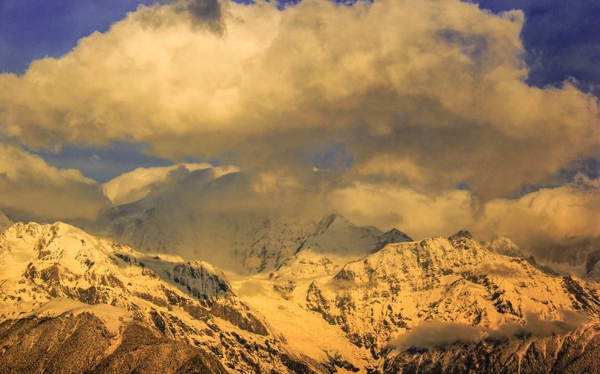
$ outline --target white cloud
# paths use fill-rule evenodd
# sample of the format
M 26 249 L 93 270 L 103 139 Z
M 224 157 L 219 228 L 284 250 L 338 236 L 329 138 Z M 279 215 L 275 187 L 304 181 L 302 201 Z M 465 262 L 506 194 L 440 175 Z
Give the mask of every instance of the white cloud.
M 130 172 L 125 173 L 103 184 L 102 187 L 105 194 L 111 201 L 115 205 L 121 205 L 131 203 L 139 200 L 147 196 L 153 189 L 160 188 L 161 184 L 167 183 L 172 184 L 178 179 L 185 177 L 189 173 L 197 170 L 212 169 L 216 178 L 229 173 L 239 171 L 236 167 L 221 167 L 213 168 L 213 166 L 207 163 L 196 164 L 186 163 L 165 167 L 138 168 Z M 178 178 L 180 171 L 184 173 Z
M 598 147 L 598 109 L 596 100 L 567 85 L 562 89 L 528 87 L 524 82 L 527 75 L 519 34 L 524 20 L 521 13 L 514 11 L 499 16 L 480 11 L 476 5 L 461 1 L 383 0 L 346 8 L 327 1 L 307 0 L 281 13 L 273 5 L 260 2 L 252 7 L 230 4 L 221 8 L 223 31 L 191 26 L 189 16 L 175 5 L 141 8 L 103 34 L 96 33 L 82 40 L 72 52 L 61 58 L 35 61 L 24 76 L 0 75 L 0 117 L 5 133 L 33 147 L 48 147 L 65 143 L 102 144 L 121 139 L 150 143 L 156 154 L 175 159 L 185 155 L 223 157 L 249 171 L 291 173 L 310 171 L 315 144 L 342 143 L 354 154 L 355 167 L 348 176 L 353 179 L 408 179 L 419 192 L 444 191 L 466 181 L 478 197 L 485 200 L 508 196 L 524 184 L 537 183 L 580 158 L 596 155 Z M 381 169 L 380 160 L 387 160 L 388 166 Z
M 92 220 L 96 218 L 99 212 L 109 206 L 109 202 L 104 195 L 99 185 L 92 180 L 83 177 L 79 171 L 71 169 L 58 169 L 49 165 L 42 159 L 26 152 L 15 146 L 0 144 L 0 208 L 7 215 L 13 220 L 35 220 L 44 221 L 85 219 Z
M 559 187 L 542 189 L 514 200 L 496 199 L 486 203 L 483 215 L 478 216 L 474 225 L 474 231 L 480 238 L 490 238 L 494 236 L 505 236 L 510 238 L 522 248 L 526 249 L 537 257 L 547 261 L 566 262 L 576 265 L 585 262 L 587 254 L 594 249 L 594 240 L 600 237 L 600 184 L 598 179 L 590 179 L 580 176 L 572 183 Z
M 331 192 L 331 198 L 333 209 L 359 225 L 375 225 L 384 230 L 388 230 L 394 227 L 406 233 L 416 240 L 433 236 L 448 236 L 462 229 L 467 229 L 473 225 L 473 216 L 471 212 L 471 197 L 468 191 L 449 191 L 433 196 L 422 194 L 408 188 L 389 185 L 379 185 L 357 184 Z

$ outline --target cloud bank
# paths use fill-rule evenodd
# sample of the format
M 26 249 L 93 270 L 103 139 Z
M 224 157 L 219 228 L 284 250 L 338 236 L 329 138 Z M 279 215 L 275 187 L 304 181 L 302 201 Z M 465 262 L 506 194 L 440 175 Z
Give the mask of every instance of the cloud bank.
M 167 167 L 138 168 L 130 172 L 125 173 L 103 184 L 102 188 L 105 194 L 115 206 L 132 203 L 141 200 L 147 196 L 153 191 L 159 189 L 166 183 L 172 184 L 189 173 L 197 170 L 212 169 L 212 165 L 207 163 L 197 164 L 179 164 Z M 216 178 L 229 173 L 240 171 L 234 167 L 222 167 L 214 169 Z
M 221 19 L 225 28 L 222 34 L 189 26 L 189 12 L 180 12 L 181 3 L 140 9 L 102 35 L 97 33 L 83 39 L 73 51 L 61 58 L 35 61 L 24 76 L 1 75 L 0 79 L 3 132 L 31 147 L 51 147 L 66 143 L 107 144 L 118 138 L 150 143 L 156 154 L 174 159 L 188 155 L 220 157 L 228 153 L 241 168 L 278 168 L 279 172 L 311 168 L 310 161 L 317 146 L 342 141 L 354 156 L 353 178 L 383 178 L 404 181 L 421 190 L 449 189 L 464 181 L 479 198 L 488 199 L 508 196 L 526 183 L 535 185 L 580 158 L 595 155 L 598 143 L 598 110 L 596 100 L 567 84 L 561 89 L 538 89 L 524 84 L 527 72 L 518 35 L 524 21 L 520 12 L 508 12 L 498 16 L 481 11 L 476 5 L 455 1 L 378 1 L 371 5 L 339 6 L 326 1 L 308 0 L 282 12 L 263 2 L 251 7 L 232 4 L 212 12 L 213 2 L 190 2 L 187 7 L 207 8 L 211 17 Z M 381 170 L 381 160 L 389 160 L 385 170 Z
M 28 153 L 15 146 L 0 144 L 0 200 L 0 206 L 3 212 L 14 221 L 21 220 L 27 221 L 36 220 L 44 222 L 58 220 L 94 220 L 101 211 L 110 207 L 110 203 L 97 183 L 87 178 L 83 177 L 79 171 L 72 169 L 57 169 L 46 164 L 44 160 Z
M 396 226 L 415 237 L 447 235 L 459 229 L 472 227 L 483 236 L 549 237 L 558 242 L 571 235 L 599 236 L 596 180 L 589 176 L 585 187 L 575 179 L 561 186 L 560 171 L 573 169 L 583 160 L 600 158 L 598 100 L 566 82 L 560 87 L 537 88 L 527 85 L 528 71 L 519 35 L 525 21 L 521 11 L 492 14 L 460 0 L 383 0 L 343 7 L 327 1 L 307 0 L 282 12 L 266 1 L 250 6 L 212 0 L 194 0 L 142 7 L 104 33 L 95 33 L 81 40 L 75 49 L 61 57 L 36 60 L 23 76 L 0 74 L 0 134 L 14 143 L 32 149 L 59 149 L 65 145 L 103 147 L 122 141 L 150 145 L 149 153 L 178 163 L 189 157 L 234 165 L 244 172 L 221 192 L 214 190 L 189 205 L 202 207 L 203 219 L 224 209 L 273 213 L 337 211 L 360 224 L 379 225 L 383 230 Z M 162 179 L 177 178 L 170 172 L 151 182 L 117 192 L 118 180 L 107 183 L 113 203 L 134 202 Z M 54 205 L 41 202 L 36 213 L 66 218 L 84 213 L 53 213 Z M 80 207 L 91 204 L 87 212 L 95 212 L 101 204 L 86 196 L 71 195 Z M 26 194 L 12 185 L 13 197 L 28 213 Z M 512 199 L 526 186 L 555 186 Z M 82 177 L 68 177 L 80 186 L 90 186 Z M 146 171 L 138 171 L 119 180 L 130 180 Z M 5 202 L 0 209 L 15 209 Z M 72 172 L 53 170 L 64 176 Z

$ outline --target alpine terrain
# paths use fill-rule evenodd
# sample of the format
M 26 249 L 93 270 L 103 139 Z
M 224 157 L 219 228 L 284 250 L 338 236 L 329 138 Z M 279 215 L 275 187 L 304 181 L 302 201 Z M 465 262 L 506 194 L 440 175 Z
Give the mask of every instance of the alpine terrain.
M 372 227 L 358 227 L 339 215 L 328 215 L 318 222 L 261 220 L 259 224 L 227 228 L 236 235 L 215 239 L 223 248 L 198 246 L 194 251 L 179 251 L 171 232 L 158 248 L 140 240 L 150 216 L 136 224 L 120 216 L 111 223 L 113 241 L 95 237 L 69 224 L 8 223 L 0 236 L 0 373 L 465 373 L 596 373 L 600 364 L 600 287 L 590 272 L 588 280 L 559 273 L 528 258 L 506 237 L 487 243 L 478 242 L 467 232 L 415 241 L 398 229 L 382 232 Z M 216 258 L 219 268 L 206 261 Z M 154 246 L 161 238 L 155 231 Z

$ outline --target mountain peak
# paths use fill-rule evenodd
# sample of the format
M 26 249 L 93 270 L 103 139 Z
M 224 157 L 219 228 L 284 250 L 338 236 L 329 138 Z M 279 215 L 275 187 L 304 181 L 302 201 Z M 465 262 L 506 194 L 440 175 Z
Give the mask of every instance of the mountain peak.
M 519 257 L 524 258 L 523 254 L 518 246 L 513 242 L 509 239 L 504 237 L 499 237 L 492 240 L 487 246 L 489 251 L 495 253 L 512 257 Z
M 454 240 L 458 240 L 464 238 L 469 239 L 473 239 L 473 238 L 470 232 L 466 230 L 461 230 L 456 233 L 450 236 L 448 239 L 452 241 Z
M 415 241 L 405 233 L 395 228 L 392 228 L 392 229 L 386 232 L 382 235 L 382 238 L 387 238 L 395 240 L 389 243 L 409 242 Z
M 317 233 L 322 233 L 328 229 L 335 223 L 342 223 L 353 226 L 353 224 L 344 217 L 338 214 L 333 214 L 327 215 L 320 220 L 317 226 Z
M 379 237 L 379 241 L 374 249 L 369 253 L 374 253 L 382 249 L 389 244 L 396 243 L 410 242 L 414 241 L 413 239 L 403 232 L 393 227 L 392 229 L 384 233 Z

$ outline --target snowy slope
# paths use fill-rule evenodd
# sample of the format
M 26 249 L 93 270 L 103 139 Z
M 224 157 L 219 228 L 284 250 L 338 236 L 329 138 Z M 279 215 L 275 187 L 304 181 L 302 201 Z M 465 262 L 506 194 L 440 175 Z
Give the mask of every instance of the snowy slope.
M 383 233 L 377 229 L 356 226 L 340 215 L 331 215 L 323 218 L 317 226 L 316 231 L 307 238 L 291 257 L 287 259 L 274 271 L 270 273 L 269 278 L 275 283 L 274 287 L 284 293 L 292 291 L 297 282 L 321 278 L 335 274 L 347 263 L 361 259 L 380 250 L 388 244 L 401 242 L 412 241 L 407 235 L 396 229 Z
M 274 243 L 298 243 L 278 253 L 288 258 L 270 258 L 277 269 L 250 274 L 225 273 L 204 260 L 184 261 L 173 253 L 141 254 L 127 246 L 100 239 L 69 225 L 14 224 L 0 235 L 0 337 L 7 361 L 25 365 L 27 355 L 43 358 L 45 353 L 34 347 L 46 344 L 57 358 L 75 353 L 61 341 L 95 336 L 95 344 L 81 351 L 81 359 L 91 362 L 86 370 L 109 372 L 131 360 L 139 370 L 150 370 L 146 364 L 153 357 L 175 357 L 175 352 L 182 352 L 171 365 L 159 360 L 152 365 L 164 371 L 173 366 L 185 371 L 190 360 L 199 360 L 213 372 L 300 373 L 362 373 L 499 371 L 498 361 L 510 371 L 572 372 L 592 370 L 600 344 L 600 285 L 561 275 L 522 257 L 508 238 L 485 244 L 476 241 L 465 231 L 447 238 L 431 238 L 415 242 L 396 229 L 383 234 L 374 229 L 357 227 L 335 214 L 309 226 L 291 226 L 261 220 L 251 230 L 235 237 L 240 247 L 267 248 Z M 238 261 L 249 261 L 251 250 L 235 256 Z M 39 368 L 26 370 L 54 372 L 50 365 Z M 25 347 L 16 343 L 25 340 L 32 343 Z M 298 227 L 302 227 L 303 236 L 296 235 Z M 287 236 L 279 237 L 282 227 Z
M 323 254 L 303 249 L 296 254 L 295 261 L 286 262 L 268 278 L 237 279 L 233 284 L 241 298 L 271 318 L 274 328 L 280 329 L 284 336 L 293 336 L 298 340 L 296 346 L 307 354 L 325 356 L 338 352 L 338 362 L 345 362 L 362 371 L 383 370 L 398 353 L 396 347 L 404 352 L 415 344 L 422 353 L 441 342 L 452 345 L 461 339 L 475 343 L 490 339 L 511 339 L 534 334 L 534 338 L 504 347 L 513 358 L 530 344 L 551 334 L 560 335 L 562 339 L 585 330 L 589 336 L 585 344 L 595 341 L 600 310 L 600 296 L 597 284 L 584 282 L 568 276 L 560 276 L 521 257 L 517 257 L 509 241 L 504 239 L 492 245 L 483 245 L 474 240 L 468 232 L 461 232 L 449 238 L 433 238 L 415 242 L 391 243 L 380 250 L 336 270 L 333 262 L 324 259 Z M 398 358 L 392 367 L 400 371 L 401 362 Z M 328 324 L 313 322 L 316 315 Z M 403 362 L 414 362 L 403 353 Z M 354 349 L 345 348 L 348 341 L 354 345 Z M 506 251 L 510 256 L 491 251 Z M 430 345 L 418 347 L 423 340 Z M 425 372 L 433 370 L 425 365 Z M 492 343 L 488 350 L 495 349 Z
M 435 238 L 409 243 L 392 244 L 363 260 L 349 263 L 336 276 L 313 281 L 309 287 L 307 297 L 309 308 L 322 314 L 325 319 L 340 326 L 357 345 L 371 348 L 375 355 L 381 354 L 392 338 L 405 333 L 429 320 L 456 323 L 469 326 L 495 329 L 508 324 L 525 324 L 529 314 L 548 321 L 564 321 L 564 312 L 582 312 L 595 317 L 600 313 L 600 299 L 596 289 L 581 281 L 546 273 L 524 259 L 495 254 L 484 248 L 466 233 L 447 238 Z
M 295 365 L 307 365 L 303 360 L 290 353 L 285 343 L 272 334 L 264 317 L 238 299 L 231 290 L 231 286 L 221 271 L 203 262 L 173 262 L 140 254 L 128 247 L 95 238 L 76 228 L 62 223 L 46 225 L 16 223 L 0 235 L 0 324 L 9 326 L 25 318 L 62 318 L 69 315 L 76 316 L 91 314 L 97 317 L 111 334 L 107 354 L 118 349 L 122 341 L 122 333 L 129 330 L 131 323 L 141 323 L 166 339 L 181 341 L 209 352 L 229 368 L 245 372 L 257 370 L 287 372 Z M 254 347 L 251 355 L 246 347 L 250 344 Z M 307 372 L 315 371 L 307 367 Z

